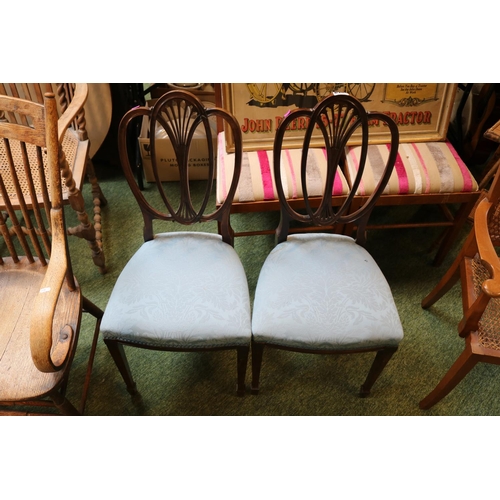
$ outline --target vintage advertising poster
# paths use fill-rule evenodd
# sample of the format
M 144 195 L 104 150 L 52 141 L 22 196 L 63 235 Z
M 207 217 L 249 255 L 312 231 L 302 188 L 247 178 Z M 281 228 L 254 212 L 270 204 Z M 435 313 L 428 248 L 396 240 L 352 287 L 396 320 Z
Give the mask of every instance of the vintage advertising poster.
M 334 92 L 346 92 L 360 100 L 367 111 L 378 111 L 391 116 L 399 126 L 400 142 L 440 141 L 445 139 L 457 86 L 457 84 L 439 83 L 238 83 L 222 85 L 223 106 L 234 114 L 241 126 L 244 150 L 249 151 L 271 149 L 277 127 L 285 114 L 289 111 L 300 107 L 311 108 L 320 100 Z M 292 148 L 301 146 L 304 123 L 292 122 L 285 138 L 286 147 Z M 387 142 L 388 135 L 383 124 L 375 121 L 370 124 L 370 141 L 375 144 Z M 226 130 L 226 147 L 229 153 L 234 150 L 233 138 Z M 356 136 L 351 143 L 356 144 Z

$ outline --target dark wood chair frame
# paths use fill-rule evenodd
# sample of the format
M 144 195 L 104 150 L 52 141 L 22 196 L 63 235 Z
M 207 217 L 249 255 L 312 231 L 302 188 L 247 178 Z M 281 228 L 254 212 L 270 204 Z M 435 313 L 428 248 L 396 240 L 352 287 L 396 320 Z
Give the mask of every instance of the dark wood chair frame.
M 229 245 L 234 246 L 234 232 L 230 224 L 231 202 L 235 194 L 240 175 L 242 152 L 242 139 L 240 127 L 235 118 L 225 110 L 217 107 L 207 109 L 197 97 L 187 91 L 175 90 L 162 95 L 152 107 L 137 107 L 127 112 L 120 122 L 118 142 L 120 158 L 125 176 L 141 210 L 144 222 L 143 236 L 145 242 L 154 239 L 153 221 L 158 220 L 175 222 L 188 226 L 200 222 L 216 221 L 222 240 Z M 156 209 L 149 204 L 135 179 L 134 159 L 130 159 L 130 150 L 127 140 L 129 126 L 136 120 L 145 116 L 149 116 L 152 166 L 156 182 L 156 186 L 167 209 L 164 213 Z M 213 134 L 208 120 L 212 117 L 227 121 L 235 138 L 236 149 L 235 172 L 226 200 L 211 213 L 205 213 L 214 188 L 216 169 L 215 152 L 213 146 Z M 123 346 L 127 345 L 147 349 L 164 351 L 197 352 L 237 349 L 237 395 L 241 396 L 245 395 L 245 379 L 250 346 L 225 347 L 221 348 L 156 348 L 125 341 L 104 340 L 126 384 L 128 392 L 133 396 L 138 393 Z M 180 203 L 177 209 L 171 205 L 160 179 L 156 160 L 155 129 L 157 120 L 167 132 L 174 148 L 179 166 Z M 196 209 L 193 205 L 190 192 L 188 170 L 189 148 L 194 132 L 200 123 L 203 127 L 207 138 L 209 170 L 205 193 L 200 207 Z M 196 117 L 191 125 L 173 127 L 164 119 L 164 114 L 172 118 L 183 113 L 179 107 L 181 102 L 192 108 L 192 116 Z M 184 116 L 187 122 L 190 116 Z
M 290 231 L 290 221 L 297 221 L 319 229 L 339 226 L 355 229 L 355 240 L 357 244 L 364 245 L 366 241 L 366 230 L 369 217 L 393 170 L 397 154 L 399 141 L 399 131 L 394 121 L 383 113 L 371 112 L 367 113 L 361 104 L 355 99 L 345 94 L 331 96 L 318 103 L 314 109 L 297 109 L 284 118 L 277 131 L 274 142 L 274 172 L 280 205 L 280 223 L 276 231 L 277 243 L 285 242 Z M 304 193 L 303 204 L 306 213 L 297 212 L 295 205 L 289 203 L 282 187 L 280 162 L 283 140 L 287 127 L 291 121 L 300 117 L 309 117 L 309 124 L 305 133 L 302 151 L 301 178 Z M 391 135 L 391 149 L 383 175 L 372 195 L 364 200 L 363 204 L 354 204 L 356 198 L 354 194 L 360 182 L 364 170 L 368 146 L 368 122 L 373 119 L 380 120 L 388 125 Z M 252 377 L 251 390 L 252 394 L 259 394 L 260 376 L 264 347 L 315 354 L 343 354 L 376 351 L 376 355 L 367 377 L 360 390 L 360 397 L 368 396 L 373 385 L 397 349 L 393 346 L 384 346 L 374 349 L 330 350 L 298 349 L 270 343 L 258 342 L 252 339 Z M 361 128 L 362 136 L 362 148 L 359 170 L 351 192 L 345 197 L 340 205 L 333 205 L 331 194 L 336 170 L 342 161 L 346 144 L 353 132 Z M 327 175 L 323 197 L 309 198 L 307 191 L 306 174 L 307 156 L 312 133 L 317 123 L 323 134 L 327 155 Z M 336 121 L 332 116 L 343 117 Z M 331 124 L 325 127 L 325 122 Z

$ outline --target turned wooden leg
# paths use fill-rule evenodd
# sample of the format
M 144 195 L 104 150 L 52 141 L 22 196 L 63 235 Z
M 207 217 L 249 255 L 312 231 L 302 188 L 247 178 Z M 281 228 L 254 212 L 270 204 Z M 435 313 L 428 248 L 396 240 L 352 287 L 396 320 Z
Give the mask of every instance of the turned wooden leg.
M 108 340 L 104 340 L 113 359 L 126 385 L 128 393 L 134 396 L 138 394 L 136 384 L 133 379 L 127 359 L 125 354 L 124 349 L 122 344 L 116 341 Z
M 97 243 L 102 252 L 103 247 L 102 240 L 101 208 L 107 205 L 107 201 L 98 183 L 93 164 L 90 158 L 87 162 L 86 172 L 88 179 L 91 185 L 91 189 L 94 208 L 93 209 L 94 213 L 93 222 L 95 230 L 95 235 Z
M 72 207 L 75 211 L 80 222 L 78 226 L 68 228 L 68 234 L 81 238 L 86 240 L 91 251 L 94 264 L 98 267 L 101 274 L 106 274 L 105 258 L 103 250 L 99 245 L 96 238 L 96 229 L 90 222 L 84 207 L 84 202 L 83 197 L 80 191 L 78 192 L 68 198 Z
M 433 391 L 426 396 L 419 404 L 420 409 L 429 409 L 447 395 L 469 372 L 480 360 L 480 356 L 473 353 L 469 345 L 467 345 L 465 349 L 458 358 L 443 378 L 438 384 Z
M 263 355 L 264 348 L 264 344 L 252 342 L 252 375 L 251 390 L 251 394 L 257 395 L 259 392 L 260 374 Z
M 94 199 L 98 198 L 102 207 L 107 206 L 107 200 L 104 195 L 101 189 L 96 176 L 94 167 L 92 162 L 90 159 L 87 161 L 86 170 L 87 177 L 91 185 L 91 189 Z
M 82 194 L 76 185 L 64 154 L 62 152 L 61 159 L 61 170 L 68 192 L 68 200 L 72 208 L 75 212 L 80 223 L 79 226 L 68 228 L 68 234 L 83 238 L 87 241 L 92 253 L 92 258 L 95 264 L 103 275 L 106 271 L 104 254 L 96 239 L 96 229 L 90 222 L 85 207 L 85 202 Z
M 244 396 L 246 391 L 245 380 L 248 358 L 250 347 L 246 346 L 244 347 L 238 347 L 237 350 L 237 396 Z
M 369 396 L 372 387 L 375 382 L 393 355 L 397 351 L 397 347 L 389 347 L 384 349 L 379 350 L 376 355 L 366 379 L 363 385 L 361 386 L 359 395 L 361 397 L 365 397 Z

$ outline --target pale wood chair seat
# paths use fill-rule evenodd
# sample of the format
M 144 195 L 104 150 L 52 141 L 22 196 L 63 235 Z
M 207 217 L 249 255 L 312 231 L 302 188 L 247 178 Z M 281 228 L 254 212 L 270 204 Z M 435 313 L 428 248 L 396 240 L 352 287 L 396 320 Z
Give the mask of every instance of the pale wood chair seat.
M 4 312 L 8 310 L 9 314 L 3 314 L 0 323 L 0 401 L 22 401 L 33 398 L 40 398 L 52 391 L 62 382 L 67 375 L 67 369 L 49 373 L 45 373 L 37 369 L 32 360 L 30 348 L 30 329 L 31 313 L 36 296 L 40 293 L 41 286 L 48 267 L 41 264 L 38 259 L 32 264 L 24 256 L 19 263 L 13 263 L 11 258 L 5 258 L 0 275 L 0 303 Z M 77 326 L 78 312 L 81 307 L 81 295 L 79 287 L 76 292 L 62 291 L 56 307 L 55 322 L 55 331 L 59 332 L 62 325 L 70 324 L 74 331 L 78 330 Z

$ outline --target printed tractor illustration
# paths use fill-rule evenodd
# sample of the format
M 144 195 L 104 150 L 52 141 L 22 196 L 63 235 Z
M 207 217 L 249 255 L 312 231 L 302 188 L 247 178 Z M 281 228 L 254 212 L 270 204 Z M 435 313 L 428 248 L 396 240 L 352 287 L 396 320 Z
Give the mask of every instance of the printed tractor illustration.
M 246 83 L 251 97 L 249 104 L 264 107 L 264 106 L 273 107 L 277 106 L 295 104 L 299 106 L 312 106 L 333 92 L 346 92 L 361 101 L 367 101 L 372 94 L 376 84 L 372 83 Z

